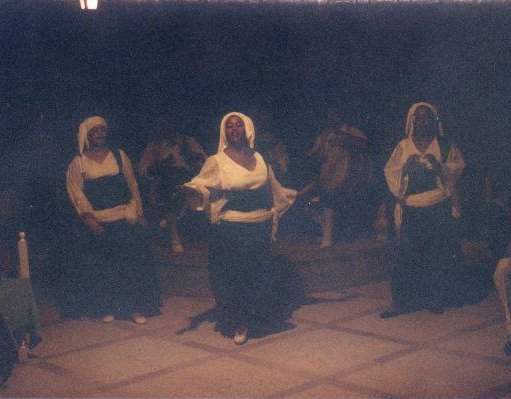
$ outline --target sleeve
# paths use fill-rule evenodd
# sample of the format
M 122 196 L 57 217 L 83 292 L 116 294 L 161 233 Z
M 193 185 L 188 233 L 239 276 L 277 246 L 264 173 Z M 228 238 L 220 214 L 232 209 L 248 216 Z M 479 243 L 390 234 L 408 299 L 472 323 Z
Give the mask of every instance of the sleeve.
M 297 191 L 295 190 L 282 187 L 276 178 L 272 169 L 271 166 L 268 166 L 268 174 L 273 197 L 273 206 L 272 211 L 273 215 L 270 236 L 271 243 L 276 241 L 279 224 L 280 219 L 284 212 L 286 212 L 296 199 Z
M 207 158 L 199 174 L 189 182 L 184 184 L 183 187 L 187 190 L 188 200 L 192 208 L 198 211 L 208 210 L 211 197 L 211 190 L 220 189 L 221 185 L 218 162 L 215 156 L 212 156 Z
M 286 188 L 282 187 L 278 180 L 276 178 L 273 171 L 272 167 L 268 165 L 268 174 L 272 192 L 273 200 L 273 206 L 272 210 L 280 215 L 284 213 L 294 202 L 296 198 L 297 192 L 296 190 Z
M 92 212 L 93 209 L 83 190 L 84 188 L 84 184 L 80 162 L 80 159 L 77 155 L 72 161 L 69 166 L 66 173 L 66 187 L 69 198 L 75 209 L 78 215 L 82 215 L 83 213 Z
M 324 133 L 319 136 L 316 139 L 314 143 L 313 148 L 309 151 L 308 156 L 316 155 L 321 153 L 323 149 L 323 143 L 325 140 L 325 133 Z
M 443 170 L 444 174 L 448 182 L 455 183 L 462 173 L 465 167 L 465 162 L 462 154 L 460 150 L 453 146 L 452 147 L 447 160 L 443 166 Z
M 128 156 L 124 151 L 120 150 L 120 152 L 123 164 L 123 172 L 127 183 L 129 188 L 132 195 L 132 200 L 130 201 L 130 205 L 133 206 L 137 217 L 139 217 L 143 215 L 142 203 L 138 186 L 134 173 L 132 164 Z
M 400 196 L 402 179 L 402 174 L 404 165 L 406 161 L 405 151 L 404 151 L 402 143 L 399 143 L 393 152 L 389 160 L 385 166 L 384 169 L 385 178 L 390 191 L 397 198 Z

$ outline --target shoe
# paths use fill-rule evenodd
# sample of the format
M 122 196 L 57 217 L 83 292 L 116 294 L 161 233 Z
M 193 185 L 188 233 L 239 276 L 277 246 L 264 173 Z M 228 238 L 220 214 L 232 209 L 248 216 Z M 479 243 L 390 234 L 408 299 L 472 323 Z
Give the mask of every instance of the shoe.
M 444 313 L 444 307 L 436 303 L 430 303 L 426 308 L 426 309 L 435 314 L 439 315 Z
M 172 246 L 173 252 L 178 253 L 183 253 L 185 251 L 183 245 L 181 244 L 173 244 Z
M 394 307 L 393 307 L 386 310 L 382 311 L 379 315 L 381 319 L 387 319 L 391 318 L 396 317 L 404 313 L 404 311 L 398 308 Z
M 143 325 L 143 324 L 147 324 L 147 319 L 142 315 L 138 313 L 135 313 L 131 315 L 131 317 L 132 321 L 136 324 Z
M 101 322 L 108 323 L 113 322 L 115 319 L 116 318 L 112 315 L 107 315 L 103 316 L 101 320 L 103 321 Z
M 322 240 L 320 244 L 320 248 L 327 248 L 332 246 L 332 241 L 330 240 Z
M 504 346 L 504 348 L 503 349 L 506 356 L 511 356 L 511 339 L 509 339 Z
M 236 329 L 234 337 L 234 343 L 237 345 L 241 345 L 247 342 L 247 336 L 248 330 L 246 326 L 241 326 Z

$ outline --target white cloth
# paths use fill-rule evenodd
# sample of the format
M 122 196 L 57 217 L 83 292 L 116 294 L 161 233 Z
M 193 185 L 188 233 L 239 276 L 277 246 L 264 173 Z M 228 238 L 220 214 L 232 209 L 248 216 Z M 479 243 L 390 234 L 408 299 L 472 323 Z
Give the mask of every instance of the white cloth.
M 418 108 L 423 107 L 428 108 L 433 114 L 437 121 L 437 129 L 440 136 L 444 136 L 444 132 L 442 123 L 439 119 L 438 111 L 435 106 L 427 102 L 420 102 L 412 105 L 409 110 L 407 116 L 405 128 L 406 136 L 409 137 L 413 137 L 414 133 L 415 112 Z
M 88 134 L 89 130 L 96 126 L 102 126 L 107 127 L 106 121 L 101 117 L 97 116 L 93 116 L 86 119 L 80 124 L 79 129 L 77 134 L 78 150 L 79 154 L 82 155 L 84 150 L 88 149 L 89 145 L 88 140 Z
M 450 197 L 453 191 L 455 182 L 461 174 L 465 166 L 465 163 L 461 152 L 452 145 L 445 164 L 443 162 L 440 147 L 437 138 L 434 138 L 425 152 L 421 153 L 414 144 L 413 139 L 410 137 L 403 140 L 397 145 L 392 154 L 384 169 L 385 176 L 388 187 L 394 196 L 399 200 L 404 199 L 407 206 L 416 207 L 428 207 L 439 203 Z M 413 155 L 419 155 L 420 161 L 427 164 L 426 155 L 433 155 L 438 162 L 442 165 L 442 171 L 443 179 L 436 178 L 437 188 L 423 193 L 406 196 L 408 181 L 408 176 L 403 176 L 403 169 L 408 158 Z M 402 206 L 398 203 L 395 208 L 394 213 L 396 227 L 399 231 L 402 221 Z
M 219 141 L 218 152 L 223 151 L 228 146 L 225 134 L 225 122 L 232 116 L 236 116 L 240 118 L 244 122 L 245 128 L 245 134 L 249 144 L 249 148 L 254 148 L 255 140 L 255 128 L 252 120 L 247 116 L 241 113 L 237 112 L 231 112 L 224 116 L 221 122 L 220 129 L 220 137 Z
M 84 184 L 86 180 L 93 180 L 101 177 L 110 176 L 116 176 L 119 172 L 119 166 L 115 157 L 111 151 L 107 155 L 103 162 L 99 163 L 89 158 L 85 154 L 81 156 L 75 156 L 68 168 L 66 174 L 66 184 L 69 197 L 76 211 L 80 216 L 85 213 L 90 213 L 98 223 L 106 223 L 121 220 L 125 220 L 131 223 L 135 223 L 139 217 L 143 215 L 141 199 L 130 159 L 121 149 L 120 153 L 123 165 L 123 173 L 133 198 L 128 203 L 120 205 L 113 208 L 102 210 L 94 210 L 91 204 L 84 193 Z
M 238 164 L 225 153 L 225 121 L 232 113 L 224 117 L 221 124 L 221 134 L 219 148 L 222 148 L 218 153 L 208 158 L 199 174 L 184 186 L 197 195 L 191 197 L 191 206 L 196 210 L 208 212 L 211 223 L 219 223 L 223 221 L 249 223 L 254 223 L 272 220 L 272 239 L 275 238 L 279 220 L 281 216 L 293 203 L 296 197 L 296 190 L 289 189 L 282 187 L 275 177 L 271 167 L 267 166 L 263 158 L 258 152 L 253 153 L 256 160 L 255 168 L 251 171 Z M 225 191 L 251 190 L 260 188 L 266 184 L 270 187 L 273 199 L 272 209 L 259 209 L 248 212 L 232 211 L 233 210 L 222 211 L 228 201 Z M 250 118 L 242 114 L 234 113 L 244 121 L 247 138 L 252 146 L 255 139 L 255 129 Z M 247 124 L 251 127 L 247 130 Z

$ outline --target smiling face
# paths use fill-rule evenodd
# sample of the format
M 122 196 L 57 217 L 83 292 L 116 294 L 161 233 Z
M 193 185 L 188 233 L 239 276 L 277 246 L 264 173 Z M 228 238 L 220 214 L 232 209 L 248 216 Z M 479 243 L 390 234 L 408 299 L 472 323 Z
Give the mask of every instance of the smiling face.
M 106 126 L 102 125 L 96 125 L 89 130 L 87 134 L 90 148 L 104 147 L 106 144 Z
M 227 144 L 230 146 L 241 148 L 241 147 L 248 146 L 248 141 L 246 135 L 245 125 L 242 119 L 237 116 L 233 115 L 228 118 L 225 123 L 225 136 Z

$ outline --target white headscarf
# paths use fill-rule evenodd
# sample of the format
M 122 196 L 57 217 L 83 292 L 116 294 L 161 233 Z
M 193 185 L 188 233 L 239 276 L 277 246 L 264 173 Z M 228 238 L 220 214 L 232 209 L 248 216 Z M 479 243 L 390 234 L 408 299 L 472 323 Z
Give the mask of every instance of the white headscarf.
M 425 107 L 431 110 L 433 114 L 437 121 L 437 128 L 439 136 L 443 136 L 444 132 L 442 122 L 439 121 L 439 118 L 437 108 L 433 105 L 427 102 L 419 102 L 412 105 L 409 110 L 407 116 L 405 128 L 406 136 L 409 138 L 413 137 L 414 131 L 414 115 L 417 109 L 421 107 Z
M 231 112 L 224 116 L 221 122 L 220 127 L 220 136 L 218 148 L 218 153 L 222 152 L 228 146 L 225 134 L 225 124 L 228 119 L 232 116 L 236 116 L 240 118 L 244 122 L 245 128 L 245 134 L 250 148 L 254 148 L 255 138 L 255 128 L 253 122 L 250 117 L 238 112 Z
M 83 151 L 89 148 L 88 133 L 93 127 L 98 126 L 102 126 L 107 127 L 106 121 L 101 117 L 97 116 L 93 116 L 86 119 L 80 124 L 77 135 L 78 144 L 78 148 L 80 156 L 83 154 Z

